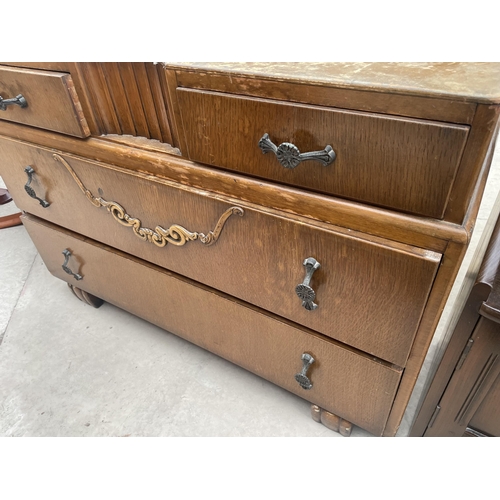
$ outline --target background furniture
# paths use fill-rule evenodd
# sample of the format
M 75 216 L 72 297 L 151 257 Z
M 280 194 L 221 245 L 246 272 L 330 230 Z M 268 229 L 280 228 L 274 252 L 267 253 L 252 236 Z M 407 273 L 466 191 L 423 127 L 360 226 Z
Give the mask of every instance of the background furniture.
M 411 431 L 411 436 L 500 436 L 500 370 L 498 360 L 500 344 L 500 317 L 499 312 L 500 282 L 500 221 L 495 215 L 490 219 L 489 225 L 494 226 L 490 239 L 491 230 L 485 232 L 483 241 L 477 250 L 477 255 L 471 264 L 470 279 L 465 281 L 461 292 L 462 302 L 458 299 L 457 321 L 451 323 L 450 333 L 446 337 L 434 368 L 434 376 L 430 380 L 418 414 Z M 479 261 L 479 271 L 476 266 Z
M 21 213 L 17 211 L 17 213 L 10 214 L 0 217 L 0 229 L 6 228 L 22 224 L 20 219 Z M 4 188 L 0 188 L 0 205 L 3 205 L 12 202 L 12 198 L 9 192 Z

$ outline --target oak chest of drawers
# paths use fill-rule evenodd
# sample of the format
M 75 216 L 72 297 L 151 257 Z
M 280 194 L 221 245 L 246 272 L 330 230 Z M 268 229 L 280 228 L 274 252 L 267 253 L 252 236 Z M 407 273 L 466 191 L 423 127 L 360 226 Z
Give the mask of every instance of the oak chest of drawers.
M 353 423 L 377 435 L 395 435 L 455 276 L 470 239 L 489 168 L 498 125 L 500 65 L 490 64 L 265 65 L 261 64 L 11 63 L 0 66 L 0 172 L 23 215 L 23 222 L 51 273 L 67 282 L 77 297 L 96 306 L 105 299 L 261 376 L 312 402 L 312 417 L 348 436 Z

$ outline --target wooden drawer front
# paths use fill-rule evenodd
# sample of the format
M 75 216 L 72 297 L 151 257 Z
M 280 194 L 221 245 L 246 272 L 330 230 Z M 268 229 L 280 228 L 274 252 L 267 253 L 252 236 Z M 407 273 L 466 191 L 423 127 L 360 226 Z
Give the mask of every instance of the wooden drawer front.
M 186 140 L 187 154 L 190 159 L 280 182 L 385 207 L 436 218 L 442 218 L 467 137 L 469 127 L 436 122 L 270 101 L 212 92 L 178 88 L 177 92 Z M 330 144 L 336 154 L 336 159 L 327 167 L 316 161 L 306 161 L 292 169 L 283 167 L 271 151 L 264 155 L 257 145 L 266 132 L 276 147 L 285 142 L 293 143 L 301 152 L 320 151 Z
M 383 431 L 399 381 L 401 372 L 353 352 L 317 335 L 313 335 L 239 302 L 127 255 L 63 230 L 57 230 L 45 222 L 25 216 L 23 221 L 50 272 L 60 278 L 225 358 L 318 405 L 343 417 L 377 435 Z M 309 390 L 300 388 L 294 377 L 302 368 L 301 356 L 306 351 L 316 359 L 307 373 L 314 387 Z M 62 270 L 63 256 L 61 252 L 68 248 L 72 254 L 67 265 L 74 271 L 84 277 L 78 282 Z
M 5 111 L 0 110 L 0 118 L 6 120 L 37 127 L 79 137 L 86 137 L 91 135 L 70 75 L 65 73 L 15 68 L 0 65 L 0 95 L 5 99 L 14 98 L 20 94 L 26 99 L 27 106 L 22 108 L 17 105 L 8 105 Z
M 400 366 L 404 366 L 440 260 L 441 255 L 377 238 L 372 242 L 353 235 L 348 229 L 326 230 L 305 222 L 284 217 L 275 212 L 267 213 L 257 206 L 240 205 L 244 211 L 244 216 L 233 215 L 228 218 L 217 242 L 209 247 L 198 241 L 188 241 L 183 247 L 169 244 L 161 248 L 136 236 L 132 228 L 120 224 L 105 207 L 95 207 L 83 193 L 62 162 L 54 159 L 53 152 L 7 140 L 0 140 L 1 171 L 12 195 L 21 209 L 215 288 Z M 144 228 L 182 226 L 188 230 L 206 233 L 213 229 L 223 213 L 236 204 L 204 192 L 122 169 L 77 158 L 61 153 L 86 188 L 108 202 L 116 202 Z M 322 265 L 313 275 L 311 285 L 316 293 L 317 310 L 305 310 L 294 288 L 305 280 L 304 260 L 310 256 Z M 50 205 L 44 208 L 24 192 L 25 165 L 31 165 L 36 172 L 31 185 Z

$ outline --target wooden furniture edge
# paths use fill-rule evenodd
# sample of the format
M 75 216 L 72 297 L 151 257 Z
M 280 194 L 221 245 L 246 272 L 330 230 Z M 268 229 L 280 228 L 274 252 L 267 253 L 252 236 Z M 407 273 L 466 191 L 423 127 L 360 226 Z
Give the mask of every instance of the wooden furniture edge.
M 485 90 L 478 89 L 470 91 L 471 85 L 461 91 L 454 86 L 454 90 L 445 89 L 441 84 L 439 90 L 434 83 L 430 82 L 423 87 L 408 85 L 408 75 L 399 75 L 393 71 L 383 75 L 383 83 L 371 80 L 369 83 L 356 78 L 357 70 L 351 73 L 342 71 L 342 77 L 337 78 L 313 76 L 301 77 L 296 72 L 285 74 L 274 66 L 281 63 L 262 63 L 266 65 L 266 70 L 256 68 L 254 64 L 250 69 L 242 69 L 241 65 L 246 63 L 231 62 L 225 63 L 223 67 L 219 63 L 167 62 L 160 63 L 167 69 L 178 71 L 190 71 L 209 74 L 225 74 L 235 77 L 262 79 L 280 82 L 300 81 L 313 85 L 325 85 L 329 87 L 350 88 L 374 92 L 399 94 L 413 97 L 426 96 L 457 101 L 491 104 L 500 104 L 500 86 L 495 93 L 491 91 L 491 81 L 487 82 Z M 310 68 L 316 63 L 297 63 L 299 64 L 308 64 Z M 402 62 L 396 64 L 405 65 L 409 63 Z M 393 79 L 400 80 L 394 83 Z M 479 87 L 485 87 L 484 83 Z M 377 74 L 376 69 L 373 74 Z
M 318 194 L 304 192 L 298 189 L 278 186 L 272 183 L 244 177 L 201 166 L 188 160 L 147 150 L 125 146 L 97 138 L 89 138 L 83 141 L 59 134 L 54 134 L 20 125 L 0 121 L 0 133 L 5 139 L 30 143 L 46 148 L 53 148 L 92 160 L 99 161 L 148 174 L 153 174 L 168 180 L 232 198 L 237 198 L 247 202 L 270 207 L 284 212 L 335 225 L 438 252 L 443 252 L 449 240 L 464 244 L 469 241 L 470 233 L 461 226 L 442 221 L 402 214 L 345 200 L 341 200 Z
M 406 95 L 378 94 L 374 96 L 374 92 L 326 87 L 311 87 L 303 83 L 284 82 L 275 90 L 275 81 L 260 80 L 249 75 L 238 77 L 219 72 L 201 73 L 193 69 L 173 70 L 166 66 L 166 71 L 170 76 L 169 88 L 171 99 L 169 103 L 175 110 L 174 117 L 182 139 L 181 151 L 187 154 L 187 142 L 183 133 L 182 119 L 177 100 L 176 87 L 206 90 L 288 102 L 292 101 L 304 104 L 328 106 L 338 106 L 349 110 L 389 114 L 408 117 L 468 124 L 472 126 L 461 156 L 461 160 L 450 188 L 442 220 L 456 224 L 463 225 L 472 216 L 476 202 L 478 208 L 482 193 L 477 187 L 478 182 L 484 188 L 481 176 L 487 176 L 491 160 L 489 154 L 494 147 L 500 124 L 500 106 L 468 103 L 469 107 L 466 111 L 452 112 L 446 108 L 444 115 L 440 110 L 444 103 L 448 106 L 452 103 L 462 107 L 465 103 L 461 101 L 442 101 L 429 97 L 413 97 L 408 100 Z M 389 95 L 392 100 L 396 99 L 396 105 L 388 108 L 384 99 Z M 328 92 L 320 99 L 311 98 L 322 88 Z M 426 100 L 415 107 L 415 99 Z M 377 99 L 382 102 L 377 109 Z M 474 197 L 474 188 L 479 195 Z M 332 100 L 332 93 L 339 93 L 335 95 Z
M 481 303 L 488 299 L 495 277 L 499 275 L 499 265 L 493 261 L 492 256 L 497 255 L 500 250 L 500 195 L 498 195 L 475 252 L 454 305 L 452 314 L 441 343 L 429 371 L 411 428 L 409 436 L 414 437 L 423 436 L 434 411 L 442 396 L 462 352 L 476 324 L 480 317 L 479 310 Z M 460 322 L 462 326 L 459 331 L 455 332 Z
M 400 385 L 384 431 L 384 436 L 394 436 L 398 430 L 429 348 L 454 281 L 458 273 L 463 258 L 467 249 L 467 245 L 450 241 L 443 257 L 441 265 L 436 277 L 408 358 Z
M 377 92 L 370 89 L 356 89 L 333 86 L 317 83 L 294 81 L 288 80 L 278 81 L 250 75 L 241 75 L 218 72 L 208 72 L 185 69 L 170 69 L 167 65 L 166 72 L 175 72 L 179 87 L 244 95 L 284 101 L 377 113 L 421 119 L 433 120 L 461 124 L 471 124 L 475 113 L 476 104 L 467 102 L 424 96 L 411 96 L 411 102 L 408 95 L 397 94 L 389 92 Z
M 500 124 L 500 106 L 488 106 L 480 105 L 476 112 L 471 131 L 469 135 L 455 179 L 452 186 L 449 199 L 443 219 L 451 223 L 462 224 L 467 223 L 467 218 L 474 219 L 480 204 L 482 193 L 486 180 L 489 170 L 495 146 Z

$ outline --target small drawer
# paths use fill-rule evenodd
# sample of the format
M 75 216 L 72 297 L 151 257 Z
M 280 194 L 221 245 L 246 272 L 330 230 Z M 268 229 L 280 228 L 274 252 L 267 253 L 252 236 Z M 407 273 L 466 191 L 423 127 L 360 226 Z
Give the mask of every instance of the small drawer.
M 5 139 L 0 139 L 0 170 L 16 203 L 21 209 L 241 299 L 399 366 L 404 366 L 440 262 L 440 254 L 327 225 L 317 226 L 303 219 L 294 219 L 276 212 L 268 213 L 263 207 L 239 203 L 147 175 Z
M 0 104 L 0 119 L 11 121 L 82 138 L 91 135 L 86 121 L 70 74 L 55 72 L 0 66 L 0 95 L 3 100 Z
M 441 219 L 444 213 L 469 132 L 468 126 L 306 105 L 288 103 L 178 87 L 177 93 L 187 149 L 183 153 L 193 160 L 290 185 L 396 210 Z M 268 139 L 260 142 L 266 133 Z M 323 154 L 310 156 L 310 152 Z M 328 145 L 333 151 L 326 151 Z
M 331 412 L 336 414 L 377 435 L 383 432 L 401 376 L 401 371 L 354 352 L 318 335 L 312 334 L 279 319 L 164 270 L 35 218 L 24 215 L 23 222 L 49 270 L 53 275 L 151 322 L 240 366 Z M 301 359 L 303 352 L 312 355 L 314 360 L 306 374 L 313 387 L 303 389 L 294 377 L 301 371 L 303 364 Z M 66 258 L 62 253 L 66 249 L 70 254 L 65 267 L 82 278 L 77 280 L 61 268 Z M 177 374 L 172 372 L 172 384 Z

